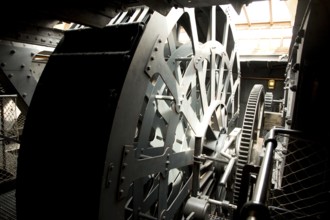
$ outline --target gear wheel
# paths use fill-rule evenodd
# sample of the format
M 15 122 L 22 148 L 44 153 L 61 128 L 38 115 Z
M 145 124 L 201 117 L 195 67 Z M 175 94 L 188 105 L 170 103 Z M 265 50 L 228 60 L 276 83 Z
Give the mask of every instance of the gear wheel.
M 271 92 L 266 92 L 265 95 L 265 110 L 271 111 L 272 104 L 273 100 L 273 93 Z
M 255 84 L 251 91 L 249 96 L 245 113 L 243 121 L 240 145 L 238 153 L 238 157 L 235 176 L 234 189 L 234 203 L 237 204 L 240 190 L 243 170 L 243 167 L 247 164 L 252 164 L 256 163 L 257 159 L 253 147 L 256 144 L 261 132 L 263 124 L 263 118 L 264 106 L 265 102 L 264 89 L 263 85 L 259 84 Z

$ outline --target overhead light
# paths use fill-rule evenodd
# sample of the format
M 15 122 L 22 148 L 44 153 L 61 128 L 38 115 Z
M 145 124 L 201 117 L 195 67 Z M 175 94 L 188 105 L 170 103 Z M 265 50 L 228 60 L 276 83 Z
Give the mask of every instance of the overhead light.
M 269 79 L 268 82 L 268 89 L 274 89 L 275 87 L 275 80 L 273 79 Z

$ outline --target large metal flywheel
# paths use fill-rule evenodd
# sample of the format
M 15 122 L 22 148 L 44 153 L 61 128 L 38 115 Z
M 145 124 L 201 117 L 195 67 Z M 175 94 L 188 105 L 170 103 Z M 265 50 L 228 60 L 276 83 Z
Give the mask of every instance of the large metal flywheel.
M 25 123 L 18 166 L 17 189 L 18 219 L 47 219 L 46 215 L 53 219 L 127 219 L 180 219 L 185 218 L 203 219 L 211 215 L 222 215 L 220 207 L 235 208 L 226 202 L 227 180 L 235 164 L 235 141 L 240 131 L 235 129 L 239 108 L 240 68 L 232 26 L 225 11 L 219 6 L 203 8 L 173 8 L 166 17 L 147 8 L 135 8 L 117 16 L 110 25 L 102 29 L 87 28 L 68 31 L 50 58 L 37 86 Z

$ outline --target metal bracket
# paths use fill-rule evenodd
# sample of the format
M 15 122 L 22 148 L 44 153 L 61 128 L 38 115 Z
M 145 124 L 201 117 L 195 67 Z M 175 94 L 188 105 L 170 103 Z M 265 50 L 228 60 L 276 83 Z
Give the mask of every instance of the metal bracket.
M 3 41 L 0 45 L 0 77 L 5 85 L 1 85 L 9 88 L 13 87 L 17 92 L 21 102 L 24 103 L 24 107 L 27 108 L 30 104 L 35 88 L 37 84 L 37 79 L 33 75 L 33 69 L 32 65 L 33 57 L 41 51 L 48 50 L 52 52 L 53 48 L 44 47 L 40 46 L 23 44 L 22 43 L 10 42 Z

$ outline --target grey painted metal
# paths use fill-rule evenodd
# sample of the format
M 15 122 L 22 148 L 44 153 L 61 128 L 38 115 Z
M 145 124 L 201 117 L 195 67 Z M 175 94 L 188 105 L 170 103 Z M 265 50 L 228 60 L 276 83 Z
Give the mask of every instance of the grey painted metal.
M 296 130 L 277 127 L 273 127 L 266 136 L 265 145 L 265 152 L 264 156 L 258 175 L 255 187 L 252 196 L 251 201 L 249 201 L 244 205 L 243 210 L 244 215 L 249 215 L 249 218 L 253 218 L 257 217 L 258 220 L 261 215 L 266 209 L 267 211 L 267 200 L 270 187 L 271 179 L 273 171 L 274 151 L 277 147 L 277 143 L 276 136 L 280 134 L 294 135 L 301 135 L 303 132 Z
M 73 218 L 85 217 L 89 219 L 96 219 L 98 214 L 99 189 L 101 185 L 105 154 L 112 122 L 122 84 L 125 78 L 128 67 L 137 42 L 141 35 L 143 26 L 136 24 L 127 24 L 101 29 L 81 29 L 67 32 L 61 43 L 51 55 L 34 92 L 25 122 L 18 165 L 18 173 L 24 173 L 17 177 L 17 201 L 19 213 L 27 218 L 32 214 L 31 218 L 44 218 L 45 213 L 52 213 L 59 218 L 64 215 Z M 91 52 L 126 51 L 127 47 L 132 47 L 130 53 L 124 54 L 91 55 L 87 53 L 83 56 L 53 56 L 54 54 Z M 40 185 L 41 181 L 33 177 L 35 173 L 35 166 L 42 165 L 47 167 L 43 175 L 44 184 Z M 30 201 L 24 200 L 29 198 L 29 193 L 33 193 L 33 198 L 40 198 L 45 196 L 37 206 L 32 207 Z M 54 197 L 66 199 L 61 201 L 61 210 L 57 210 Z M 73 127 L 82 129 L 76 139 L 72 135 Z M 55 194 L 51 195 L 53 190 L 47 184 L 55 185 L 58 190 Z M 65 141 L 61 138 L 53 137 L 60 133 L 69 138 Z M 68 118 L 68 126 L 63 126 L 63 118 Z M 83 198 L 75 196 L 81 193 L 85 194 Z M 63 187 L 68 184 L 76 187 Z M 60 130 L 56 124 L 61 122 Z M 121 41 L 121 45 L 113 43 Z M 72 208 L 72 204 L 79 205 Z M 70 206 L 70 210 L 63 210 Z
M 52 25 L 55 25 L 55 23 L 51 23 L 46 25 L 42 24 L 37 25 L 37 20 L 35 24 L 21 23 L 18 22 L 14 23 L 4 23 L 0 31 L 0 38 L 1 40 L 17 42 L 48 47 L 55 48 L 63 36 L 63 30 L 53 28 Z
M 119 21 L 102 29 L 83 28 L 66 32 L 59 45 L 51 55 L 40 80 L 27 118 L 22 145 L 20 169 L 24 174 L 19 180 L 17 190 L 21 213 L 43 215 L 35 212 L 35 207 L 29 207 L 27 199 L 33 190 L 34 196 L 49 202 L 41 204 L 43 211 L 52 212 L 56 209 L 55 216 L 88 216 L 92 220 L 96 214 L 98 219 L 139 219 L 140 217 L 152 219 L 183 219 L 182 208 L 189 196 L 213 196 L 217 189 L 222 173 L 226 169 L 223 184 L 231 177 L 232 161 L 228 167 L 229 160 L 236 152 L 237 135 L 231 136 L 233 128 L 228 126 L 229 121 L 234 122 L 239 110 L 239 103 L 236 99 L 240 89 L 240 68 L 233 29 L 225 12 L 218 5 L 207 8 L 173 8 L 166 17 L 150 9 L 140 23 L 130 19 L 135 13 L 123 13 L 118 15 Z M 58 136 L 56 124 L 67 116 L 84 138 L 73 138 L 63 142 Z M 48 167 L 48 172 L 43 177 L 51 185 L 58 187 L 59 191 L 55 195 L 48 185 L 38 185 L 37 180 L 29 177 L 35 175 L 35 169 L 40 162 Z M 60 133 L 65 136 L 71 135 L 72 127 L 63 126 Z M 68 196 L 59 209 L 55 204 L 55 198 Z M 80 213 L 78 208 L 91 206 L 86 212 Z M 81 199 L 75 195 L 82 193 L 87 196 Z M 232 190 L 229 179 L 226 190 Z M 75 200 L 79 207 L 70 207 Z M 44 149 L 44 143 L 53 139 Z M 86 169 L 91 178 L 86 179 Z M 225 162 L 218 166 L 219 160 Z M 197 169 L 193 169 L 193 165 L 198 165 Z M 223 149 L 219 152 L 212 149 Z
M 252 200 L 253 202 L 258 203 L 265 204 L 266 200 L 266 195 L 267 195 L 271 177 L 273 164 L 273 156 L 274 150 L 276 146 L 273 142 L 268 142 L 266 146 L 266 148 L 264 156 L 260 170 L 258 174 L 258 177 L 254 193 L 253 192 Z
M 265 1 L 263 0 L 207 0 L 209 1 L 201 0 L 190 1 L 188 0 L 174 0 L 165 2 L 165 1 L 144 0 L 141 0 L 140 2 L 147 5 L 158 12 L 164 15 L 167 15 L 171 8 L 172 7 L 207 7 L 211 6 L 218 5 L 232 4 L 235 10 L 239 13 L 240 13 L 241 9 L 244 4 L 248 4 L 253 1 Z
M 237 167 L 235 172 L 234 197 L 234 203 L 238 205 L 239 199 L 239 194 L 242 182 L 243 169 L 245 165 L 253 162 L 255 155 L 253 154 L 254 146 L 257 142 L 259 137 L 261 137 L 263 126 L 264 100 L 264 88 L 262 84 L 255 84 L 250 93 L 243 121 L 241 138 L 240 141 L 240 146 L 238 152 Z
M 224 173 L 221 178 L 221 179 L 219 183 L 220 185 L 225 186 L 227 184 L 228 180 L 229 177 L 232 172 L 234 165 L 237 159 L 238 158 L 233 158 L 235 157 L 231 158 Z
M 310 5 L 311 3 L 309 2 L 299 31 L 295 40 L 291 50 L 291 54 L 288 62 L 286 74 L 284 93 L 284 107 L 283 116 L 285 120 L 285 127 L 291 130 L 294 119 L 295 108 L 298 97 L 296 97 L 296 93 L 298 89 L 299 79 L 301 80 L 300 72 L 302 68 L 301 63 L 303 63 L 302 57 L 303 57 L 304 48 L 305 34 L 308 26 L 311 13 Z
M 204 219 L 205 219 L 205 216 L 208 216 L 211 212 L 211 207 L 207 200 L 202 198 L 190 197 L 185 205 L 184 210 L 187 216 L 193 213 L 193 219 L 199 219 L 197 220 Z
M 136 151 L 132 146 L 125 146 L 123 155 L 122 164 L 123 164 L 120 176 L 119 194 L 119 198 L 123 198 L 127 196 L 129 187 L 133 180 L 157 173 L 162 172 L 167 173 L 171 169 L 179 167 L 183 167 L 192 164 L 193 158 L 193 150 L 183 152 L 171 153 L 169 148 L 166 149 L 162 155 L 156 156 L 152 156 L 140 159 L 135 159 Z
M 0 41 L 0 63 L 2 83 L 9 86 L 14 88 L 17 93 L 19 98 L 19 102 L 23 103 L 24 107 L 20 110 L 25 111 L 29 105 L 36 86 L 37 84 L 37 80 L 34 76 L 34 72 L 39 71 L 34 69 L 35 68 L 32 64 L 34 58 L 39 52 L 44 51 L 53 51 L 53 48 L 46 47 L 28 44 L 6 41 Z
M 106 170 L 111 166 L 111 184 L 103 184 L 101 195 L 100 219 L 108 219 L 115 215 L 120 219 L 125 219 L 124 215 L 125 207 L 131 211 L 133 218 L 146 213 L 156 198 L 159 203 L 157 207 L 157 219 L 171 219 L 180 209 L 180 205 L 191 192 L 196 195 L 201 192 L 197 185 L 210 186 L 204 181 L 213 181 L 205 177 L 201 183 L 194 184 L 199 178 L 200 170 L 190 173 L 188 167 L 193 166 L 192 153 L 195 152 L 195 161 L 198 157 L 202 160 L 208 157 L 213 158 L 203 172 L 211 169 L 213 163 L 217 158 L 215 153 L 200 157 L 203 152 L 203 146 L 211 142 L 216 142 L 221 130 L 229 134 L 228 123 L 232 116 L 238 113 L 239 107 L 234 99 L 239 89 L 240 71 L 238 59 L 234 41 L 230 24 L 219 15 L 223 13 L 219 7 L 214 7 L 208 11 L 198 11 L 203 15 L 195 14 L 195 8 L 173 8 L 166 17 L 155 12 L 150 18 L 130 66 L 118 105 L 116 115 L 112 126 L 113 130 L 110 136 L 106 161 Z M 143 198 L 140 191 L 143 186 L 143 177 L 152 180 L 155 185 L 149 189 L 150 196 Z M 218 26 L 224 28 L 223 35 L 217 36 L 214 29 Z M 145 153 L 151 149 L 159 149 L 158 154 Z M 132 199 L 128 193 L 131 184 L 134 193 Z M 178 28 L 183 24 L 185 28 L 189 27 L 187 33 Z M 196 141 L 200 143 L 200 152 L 196 148 Z M 199 29 L 201 25 L 206 26 L 204 30 Z M 211 23 L 205 24 L 203 19 Z M 123 160 L 117 155 L 123 155 Z M 179 185 L 185 185 L 184 190 Z M 209 20 L 211 14 L 213 19 Z M 104 176 L 108 175 L 105 171 Z M 172 201 L 167 203 L 163 201 Z M 105 183 L 109 182 L 108 178 Z

